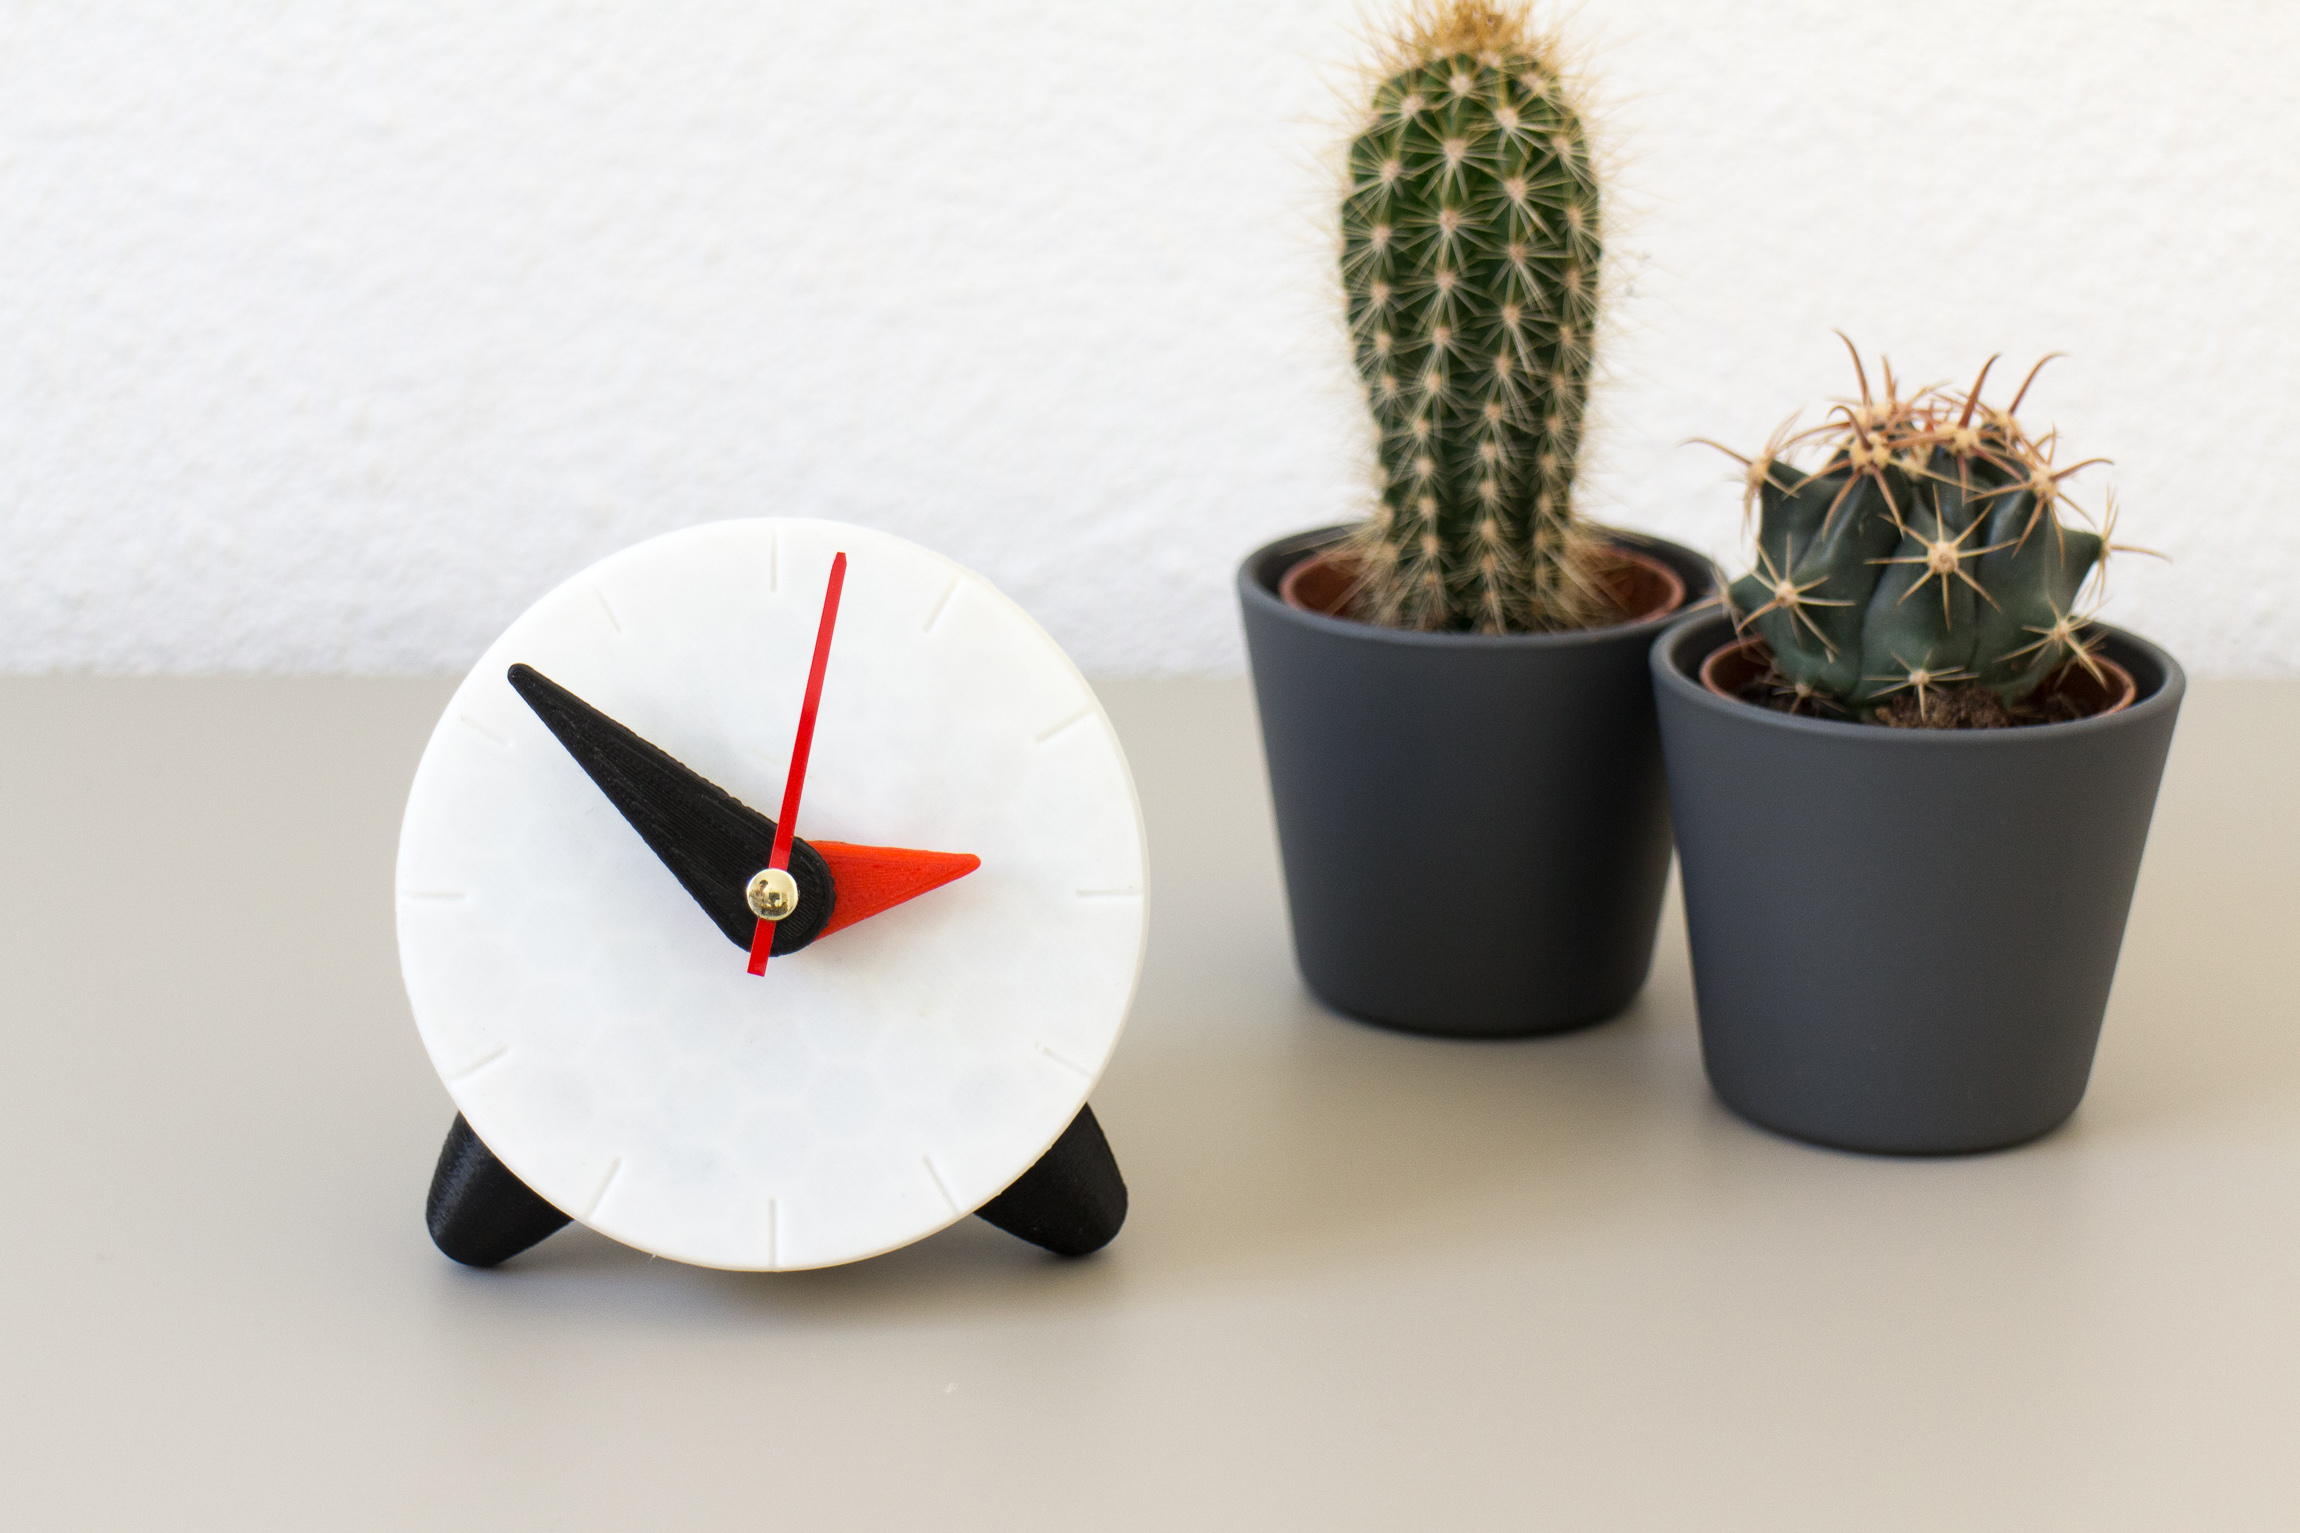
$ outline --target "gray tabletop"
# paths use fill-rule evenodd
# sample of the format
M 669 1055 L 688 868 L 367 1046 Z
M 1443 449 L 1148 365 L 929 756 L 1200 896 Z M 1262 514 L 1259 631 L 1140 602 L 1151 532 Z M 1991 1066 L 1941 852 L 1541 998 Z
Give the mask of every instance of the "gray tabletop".
M 1391 1036 L 1321 1012 L 1294 977 L 1248 697 L 1240 683 L 1127 683 L 1103 689 L 1130 749 L 1152 830 L 1154 931 L 1138 1010 L 1095 1102 L 1133 1189 L 1131 1222 L 1100 1258 L 1063 1264 L 971 1220 L 905 1251 L 840 1270 L 753 1276 L 677 1267 L 573 1228 L 495 1273 L 459 1270 L 428 1245 L 420 1202 L 451 1108 L 419 1048 L 397 977 L 389 890 L 400 800 L 446 683 L 50 680 L 0 681 L 0 1138 L 10 1170 L 0 1291 L 0 1522 L 24 1528 L 792 1527 L 985 1528 L 2293 1528 L 2300 1518 L 2300 1042 L 2290 985 L 2300 893 L 2300 685 L 2199 685 L 2176 742 L 2089 1098 L 2070 1126 L 2027 1149 L 1983 1158 L 1901 1162 L 1812 1150 L 1742 1125 L 1704 1089 L 1675 899 L 1645 996 L 1612 1024 L 1550 1041 L 1459 1045 Z

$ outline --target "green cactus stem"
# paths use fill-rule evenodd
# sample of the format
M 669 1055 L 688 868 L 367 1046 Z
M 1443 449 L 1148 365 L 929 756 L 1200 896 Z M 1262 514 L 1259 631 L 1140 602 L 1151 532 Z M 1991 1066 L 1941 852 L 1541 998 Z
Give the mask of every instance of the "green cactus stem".
M 1350 144 L 1341 265 L 1355 355 L 1378 429 L 1382 500 L 1351 546 L 1361 573 L 1359 613 L 1386 626 L 1497 632 L 1583 627 L 1612 615 L 1593 573 L 1599 544 L 1574 521 L 1573 494 L 1591 372 L 1601 251 L 1599 187 L 1583 125 L 1551 43 L 1532 29 L 1524 7 L 1478 0 L 1436 0 L 1417 6 L 1394 39 L 1363 130 Z
M 1902 400 L 1887 364 L 1882 397 L 1874 396 L 1856 349 L 1860 397 L 1837 405 L 1825 423 L 1800 433 L 1786 427 L 1747 467 L 1747 496 L 1758 512 L 1757 566 L 1727 592 L 1737 626 L 1764 638 L 1782 685 L 1806 711 L 1851 715 L 1909 693 L 1921 719 L 1939 690 L 1984 687 L 2007 705 L 2018 704 L 2062 666 L 2079 665 L 2099 676 L 2079 595 L 2112 547 L 2113 499 L 2099 533 L 2063 518 L 2091 519 L 2068 499 L 2062 482 L 2100 459 L 2056 467 L 2056 434 L 2031 439 L 2014 417 L 2029 383 L 2003 411 L 1982 402 L 1988 366 L 1966 394 L 1933 387 Z M 1810 461 L 1818 449 L 1819 468 L 1808 471 L 1789 462 L 1791 453 Z

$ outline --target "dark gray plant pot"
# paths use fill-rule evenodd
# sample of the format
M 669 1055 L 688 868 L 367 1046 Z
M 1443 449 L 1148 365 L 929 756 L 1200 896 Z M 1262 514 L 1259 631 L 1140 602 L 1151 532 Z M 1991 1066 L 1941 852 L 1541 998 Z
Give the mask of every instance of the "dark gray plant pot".
M 1732 635 L 1728 620 L 1714 613 L 1685 619 L 1654 644 L 1651 661 L 1667 758 L 1707 1076 L 1721 1099 L 1750 1121 L 1798 1138 L 1861 1151 L 1913 1154 L 1967 1153 L 2018 1144 L 2052 1130 L 2073 1112 L 2084 1093 L 2185 678 L 2170 655 L 2137 636 L 2103 625 L 2104 651 L 2136 678 L 2137 701 L 2121 713 L 2061 724 L 1983 731 L 1900 730 L 1785 715 L 1709 693 L 1697 679 L 1701 662 Z
M 1310 988 L 1330 1006 L 1369 1022 L 1413 1032 L 1474 1037 L 1522 1036 L 1569 1029 L 1614 1015 L 1632 999 L 1646 977 L 1671 853 L 1669 819 L 1645 653 L 1672 616 L 1582 633 L 1494 636 L 1392 630 L 1287 607 L 1275 593 L 1286 569 L 1343 534 L 1336 527 L 1274 541 L 1244 561 L 1237 582 L 1271 781 L 1299 966 Z M 1672 543 L 1616 532 L 1617 541 L 1662 558 L 1685 580 L 1690 605 L 1710 592 L 1708 561 Z

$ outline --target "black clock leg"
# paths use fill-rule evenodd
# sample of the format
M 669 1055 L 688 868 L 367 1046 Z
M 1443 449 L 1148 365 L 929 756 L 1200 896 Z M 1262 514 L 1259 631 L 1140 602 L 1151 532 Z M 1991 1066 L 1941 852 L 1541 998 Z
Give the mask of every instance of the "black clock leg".
M 1063 1256 L 1084 1256 L 1102 1248 L 1118 1233 L 1128 1210 L 1128 1193 L 1111 1150 L 1090 1106 L 1084 1106 L 1051 1148 L 1013 1184 L 978 1210 L 978 1216 L 1004 1231 Z
M 492 1267 L 534 1245 L 571 1221 L 568 1216 L 541 1198 L 509 1171 L 478 1138 L 459 1113 L 448 1133 L 430 1188 L 426 1210 L 427 1229 L 439 1250 L 457 1262 L 476 1267 Z

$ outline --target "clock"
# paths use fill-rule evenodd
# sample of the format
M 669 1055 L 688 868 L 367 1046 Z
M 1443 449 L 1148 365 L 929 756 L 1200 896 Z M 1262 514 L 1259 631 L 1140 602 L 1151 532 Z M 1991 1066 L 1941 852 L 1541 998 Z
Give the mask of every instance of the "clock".
M 475 1266 L 501 1261 L 573 1219 L 629 1245 L 682 1262 L 749 1271 L 825 1267 L 897 1248 L 974 1213 L 1064 1255 L 1104 1245 L 1125 1217 L 1126 1189 L 1087 1100 L 1118 1039 L 1139 975 L 1145 932 L 1145 841 L 1132 779 L 1115 733 L 1084 678 L 1034 620 L 979 576 L 902 538 L 832 521 L 776 518 L 713 523 L 651 539 L 607 558 L 541 598 L 491 646 L 452 697 L 411 785 L 398 852 L 396 902 L 403 976 L 423 1044 L 458 1110 L 432 1183 L 427 1222 L 445 1253 Z

